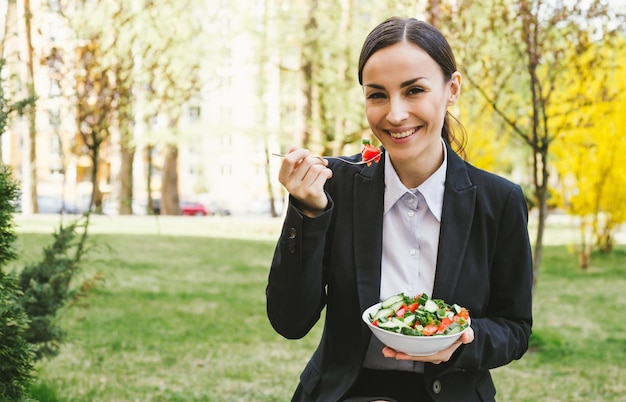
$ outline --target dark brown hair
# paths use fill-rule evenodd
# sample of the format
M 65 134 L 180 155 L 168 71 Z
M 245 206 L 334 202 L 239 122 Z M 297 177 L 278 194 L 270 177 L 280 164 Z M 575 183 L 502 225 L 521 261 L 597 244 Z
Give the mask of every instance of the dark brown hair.
M 366 38 L 361 51 L 358 64 L 358 81 L 362 85 L 362 75 L 364 66 L 371 56 L 379 50 L 388 47 L 405 40 L 421 48 L 439 65 L 446 81 L 450 80 L 453 73 L 457 71 L 456 61 L 449 44 L 441 32 L 428 23 L 412 18 L 406 18 L 392 17 L 383 22 L 373 29 Z M 448 112 L 446 112 L 442 132 L 442 138 L 454 147 L 456 152 L 464 156 L 464 149 L 466 138 L 465 130 L 458 120 Z M 455 124 L 459 131 L 459 139 L 450 124 Z

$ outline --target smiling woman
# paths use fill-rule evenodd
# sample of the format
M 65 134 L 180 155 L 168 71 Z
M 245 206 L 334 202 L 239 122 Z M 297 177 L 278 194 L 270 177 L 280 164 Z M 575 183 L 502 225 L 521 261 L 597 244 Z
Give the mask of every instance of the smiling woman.
M 372 133 L 381 143 L 380 163 L 355 166 L 332 159 L 314 158 L 307 149 L 295 149 L 283 158 L 278 178 L 290 195 L 289 204 L 270 270 L 266 292 L 268 317 L 275 331 L 289 339 L 304 337 L 317 323 L 326 308 L 323 339 L 303 371 L 292 402 L 373 400 L 463 402 L 495 401 L 495 389 L 489 370 L 520 358 L 528 348 L 532 319 L 532 258 L 527 229 L 528 210 L 521 186 L 468 164 L 461 156 L 464 139 L 451 130 L 448 108 L 460 99 L 462 80 L 448 42 L 432 25 L 410 18 L 391 18 L 378 25 L 366 38 L 359 60 L 359 80 L 363 87 L 365 112 Z M 453 344 L 428 356 L 414 356 L 395 350 L 374 337 L 361 318 L 367 308 L 400 292 L 412 297 L 422 294 L 466 307 L 472 314 L 471 324 Z
M 365 98 L 365 109 L 368 122 L 374 134 L 382 144 L 386 151 L 393 155 L 393 164 L 402 182 L 409 188 L 417 187 L 435 172 L 443 161 L 443 153 L 441 149 L 441 132 L 448 105 L 453 105 L 460 94 L 461 86 L 461 75 L 455 71 L 448 77 L 444 75 L 438 63 L 419 47 L 408 41 L 402 41 L 382 49 L 373 54 L 363 68 L 362 76 Z

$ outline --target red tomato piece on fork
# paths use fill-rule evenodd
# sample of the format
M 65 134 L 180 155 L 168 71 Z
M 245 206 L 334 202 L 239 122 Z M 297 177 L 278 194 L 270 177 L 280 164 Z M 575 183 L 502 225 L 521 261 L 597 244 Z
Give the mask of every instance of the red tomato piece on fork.
M 381 157 L 381 153 L 380 149 L 372 145 L 368 139 L 363 139 L 362 141 L 363 147 L 361 151 L 362 159 L 363 161 L 367 161 L 367 165 L 371 167 L 372 161 L 378 163 Z

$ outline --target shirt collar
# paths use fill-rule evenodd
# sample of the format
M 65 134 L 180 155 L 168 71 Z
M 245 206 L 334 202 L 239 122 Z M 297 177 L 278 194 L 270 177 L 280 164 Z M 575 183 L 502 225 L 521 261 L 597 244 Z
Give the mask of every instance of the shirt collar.
M 442 145 L 444 153 L 444 160 L 440 167 L 425 181 L 420 185 L 417 189 L 424 197 L 429 208 L 438 221 L 441 221 L 441 217 L 443 205 L 443 198 L 447 168 L 447 150 L 442 138 Z M 390 160 L 389 155 L 385 159 L 385 184 L 384 205 L 383 214 L 387 213 L 400 198 L 406 193 L 411 191 L 401 182 Z

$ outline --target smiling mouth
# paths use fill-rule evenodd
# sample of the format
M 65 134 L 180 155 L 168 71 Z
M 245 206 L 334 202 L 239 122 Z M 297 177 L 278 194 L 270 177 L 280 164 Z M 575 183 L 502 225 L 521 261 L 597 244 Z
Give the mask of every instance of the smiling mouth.
M 412 128 L 410 129 L 405 131 L 399 132 L 393 132 L 388 130 L 387 132 L 392 138 L 399 139 L 405 138 L 415 133 L 418 129 L 419 128 Z

